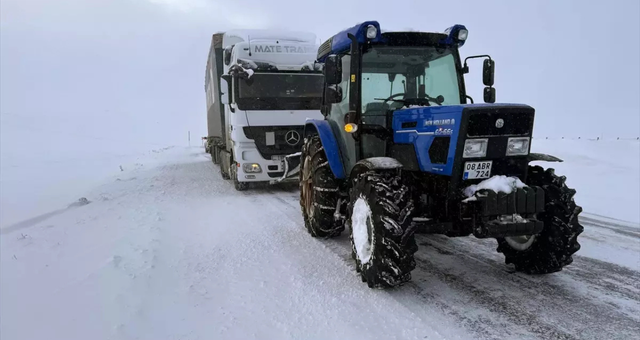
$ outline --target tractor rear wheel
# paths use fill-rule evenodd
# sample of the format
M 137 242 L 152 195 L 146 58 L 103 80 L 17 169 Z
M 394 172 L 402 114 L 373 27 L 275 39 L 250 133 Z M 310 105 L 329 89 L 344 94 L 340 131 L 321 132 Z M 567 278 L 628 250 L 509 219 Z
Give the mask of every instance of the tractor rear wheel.
M 526 185 L 543 187 L 545 194 L 545 211 L 537 215 L 538 219 L 544 222 L 544 228 L 540 234 L 527 237 L 498 238 L 498 246 L 497 251 L 505 255 L 505 264 L 515 264 L 516 270 L 529 274 L 546 274 L 560 271 L 563 267 L 573 263 L 572 255 L 580 249 L 580 245 L 577 240 L 578 235 L 582 233 L 584 229 L 577 218 L 583 209 L 575 204 L 574 197 L 576 191 L 567 187 L 565 183 L 566 177 L 556 175 L 553 169 L 544 170 L 541 166 L 530 166 Z
M 387 288 L 397 286 L 409 281 L 411 277 L 410 273 L 415 267 L 414 253 L 418 250 L 414 236 L 414 231 L 410 228 L 414 211 L 414 205 L 409 188 L 402 183 L 400 175 L 395 171 L 369 171 L 357 176 L 351 194 L 349 209 L 349 224 L 351 228 L 351 234 L 352 254 L 356 262 L 356 268 L 362 279 L 371 288 Z
M 343 223 L 337 222 L 334 216 L 339 198 L 339 190 L 338 181 L 329 167 L 328 161 L 320 139 L 318 135 L 313 135 L 306 138 L 302 147 L 300 169 L 300 203 L 305 224 L 307 231 L 314 237 L 334 237 L 340 235 L 344 229 Z

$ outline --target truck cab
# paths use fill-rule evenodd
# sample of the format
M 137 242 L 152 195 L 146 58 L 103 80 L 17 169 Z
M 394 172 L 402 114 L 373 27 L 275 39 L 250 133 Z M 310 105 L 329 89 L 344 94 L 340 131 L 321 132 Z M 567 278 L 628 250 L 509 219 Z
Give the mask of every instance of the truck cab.
M 321 64 L 314 63 L 318 46 L 315 34 L 303 32 L 279 32 L 267 30 L 236 30 L 223 33 L 221 45 L 222 66 L 219 78 L 219 95 L 222 108 L 224 135 L 219 145 L 212 148 L 212 156 L 220 165 L 223 177 L 232 179 L 237 190 L 245 190 L 250 182 L 266 182 L 273 183 L 297 179 L 296 162 L 286 161 L 285 156 L 300 152 L 306 119 L 322 119 L 320 110 L 322 103 L 323 79 Z

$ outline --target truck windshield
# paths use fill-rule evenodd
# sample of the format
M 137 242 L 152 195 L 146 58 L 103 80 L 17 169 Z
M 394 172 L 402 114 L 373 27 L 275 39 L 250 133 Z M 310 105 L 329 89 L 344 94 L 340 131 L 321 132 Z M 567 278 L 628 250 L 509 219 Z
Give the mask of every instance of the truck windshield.
M 236 102 L 240 110 L 319 110 L 322 102 L 323 76 L 320 74 L 298 74 L 292 73 L 288 74 L 268 73 L 255 73 L 248 79 L 240 79 L 238 85 L 238 94 L 236 97 Z
M 438 47 L 373 47 L 362 56 L 362 98 L 363 112 L 366 112 L 367 104 L 374 103 L 381 103 L 386 99 L 394 95 L 393 99 L 400 100 L 410 98 L 423 98 L 425 94 L 431 98 L 444 97 L 443 105 L 461 104 L 461 98 L 455 58 L 451 49 Z M 424 105 L 439 105 L 432 101 Z M 425 88 L 423 94 L 421 88 Z M 392 104 L 391 100 L 386 104 Z

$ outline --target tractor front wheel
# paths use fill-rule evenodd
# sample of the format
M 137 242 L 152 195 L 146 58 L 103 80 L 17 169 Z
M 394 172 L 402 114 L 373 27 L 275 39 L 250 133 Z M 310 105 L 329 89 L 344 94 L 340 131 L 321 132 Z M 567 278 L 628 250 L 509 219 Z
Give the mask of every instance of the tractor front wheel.
M 584 229 L 577 218 L 583 209 L 575 204 L 574 197 L 576 191 L 567 187 L 565 183 L 566 179 L 564 176 L 557 176 L 552 168 L 545 170 L 538 166 L 531 166 L 529 169 L 527 185 L 543 187 L 545 194 L 545 211 L 536 217 L 544 223 L 544 229 L 540 234 L 527 237 L 519 237 L 499 238 L 497 251 L 504 254 L 506 263 L 515 265 L 515 270 L 530 274 L 546 274 L 560 271 L 564 267 L 573 262 L 572 255 L 580 249 L 580 245 L 577 240 L 578 235 L 582 233 Z
M 344 228 L 344 224 L 335 220 L 334 215 L 337 208 L 339 197 L 339 190 L 338 181 L 334 176 L 329 166 L 327 158 L 319 136 L 313 135 L 306 138 L 302 148 L 301 157 L 300 182 L 299 180 L 300 192 L 300 203 L 305 225 L 308 232 L 314 237 L 332 237 L 340 235 Z
M 409 188 L 402 183 L 400 175 L 395 171 L 369 171 L 357 176 L 351 194 L 349 209 L 349 224 L 351 228 L 351 234 L 352 254 L 356 262 L 356 269 L 370 288 L 390 288 L 407 282 L 412 278 L 410 273 L 415 267 L 414 253 L 418 250 L 411 225 L 414 209 L 414 205 Z

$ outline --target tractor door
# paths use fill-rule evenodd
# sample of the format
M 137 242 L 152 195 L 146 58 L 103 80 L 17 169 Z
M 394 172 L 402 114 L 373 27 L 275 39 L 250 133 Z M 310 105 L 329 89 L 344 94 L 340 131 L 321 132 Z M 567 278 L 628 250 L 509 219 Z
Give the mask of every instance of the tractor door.
M 349 173 L 357 161 L 355 147 L 355 141 L 352 134 L 348 133 L 344 130 L 345 118 L 349 110 L 350 65 L 351 59 L 349 55 L 344 55 L 341 59 L 341 63 L 342 75 L 340 84 L 336 85 L 342 94 L 342 99 L 338 102 L 330 105 L 326 119 L 330 124 L 336 137 L 338 145 L 342 154 L 342 158 L 346 173 Z
M 390 119 L 392 110 L 396 109 L 401 105 L 395 102 L 383 100 L 389 97 L 396 99 L 403 99 L 406 86 L 405 76 L 401 74 L 392 74 L 380 72 L 367 72 L 367 69 L 363 69 L 361 80 L 362 106 L 362 125 L 374 126 L 375 131 L 387 131 L 391 133 Z M 361 138 L 362 158 L 379 157 L 388 156 L 387 152 L 388 140 L 379 135 L 373 134 L 362 134 Z

